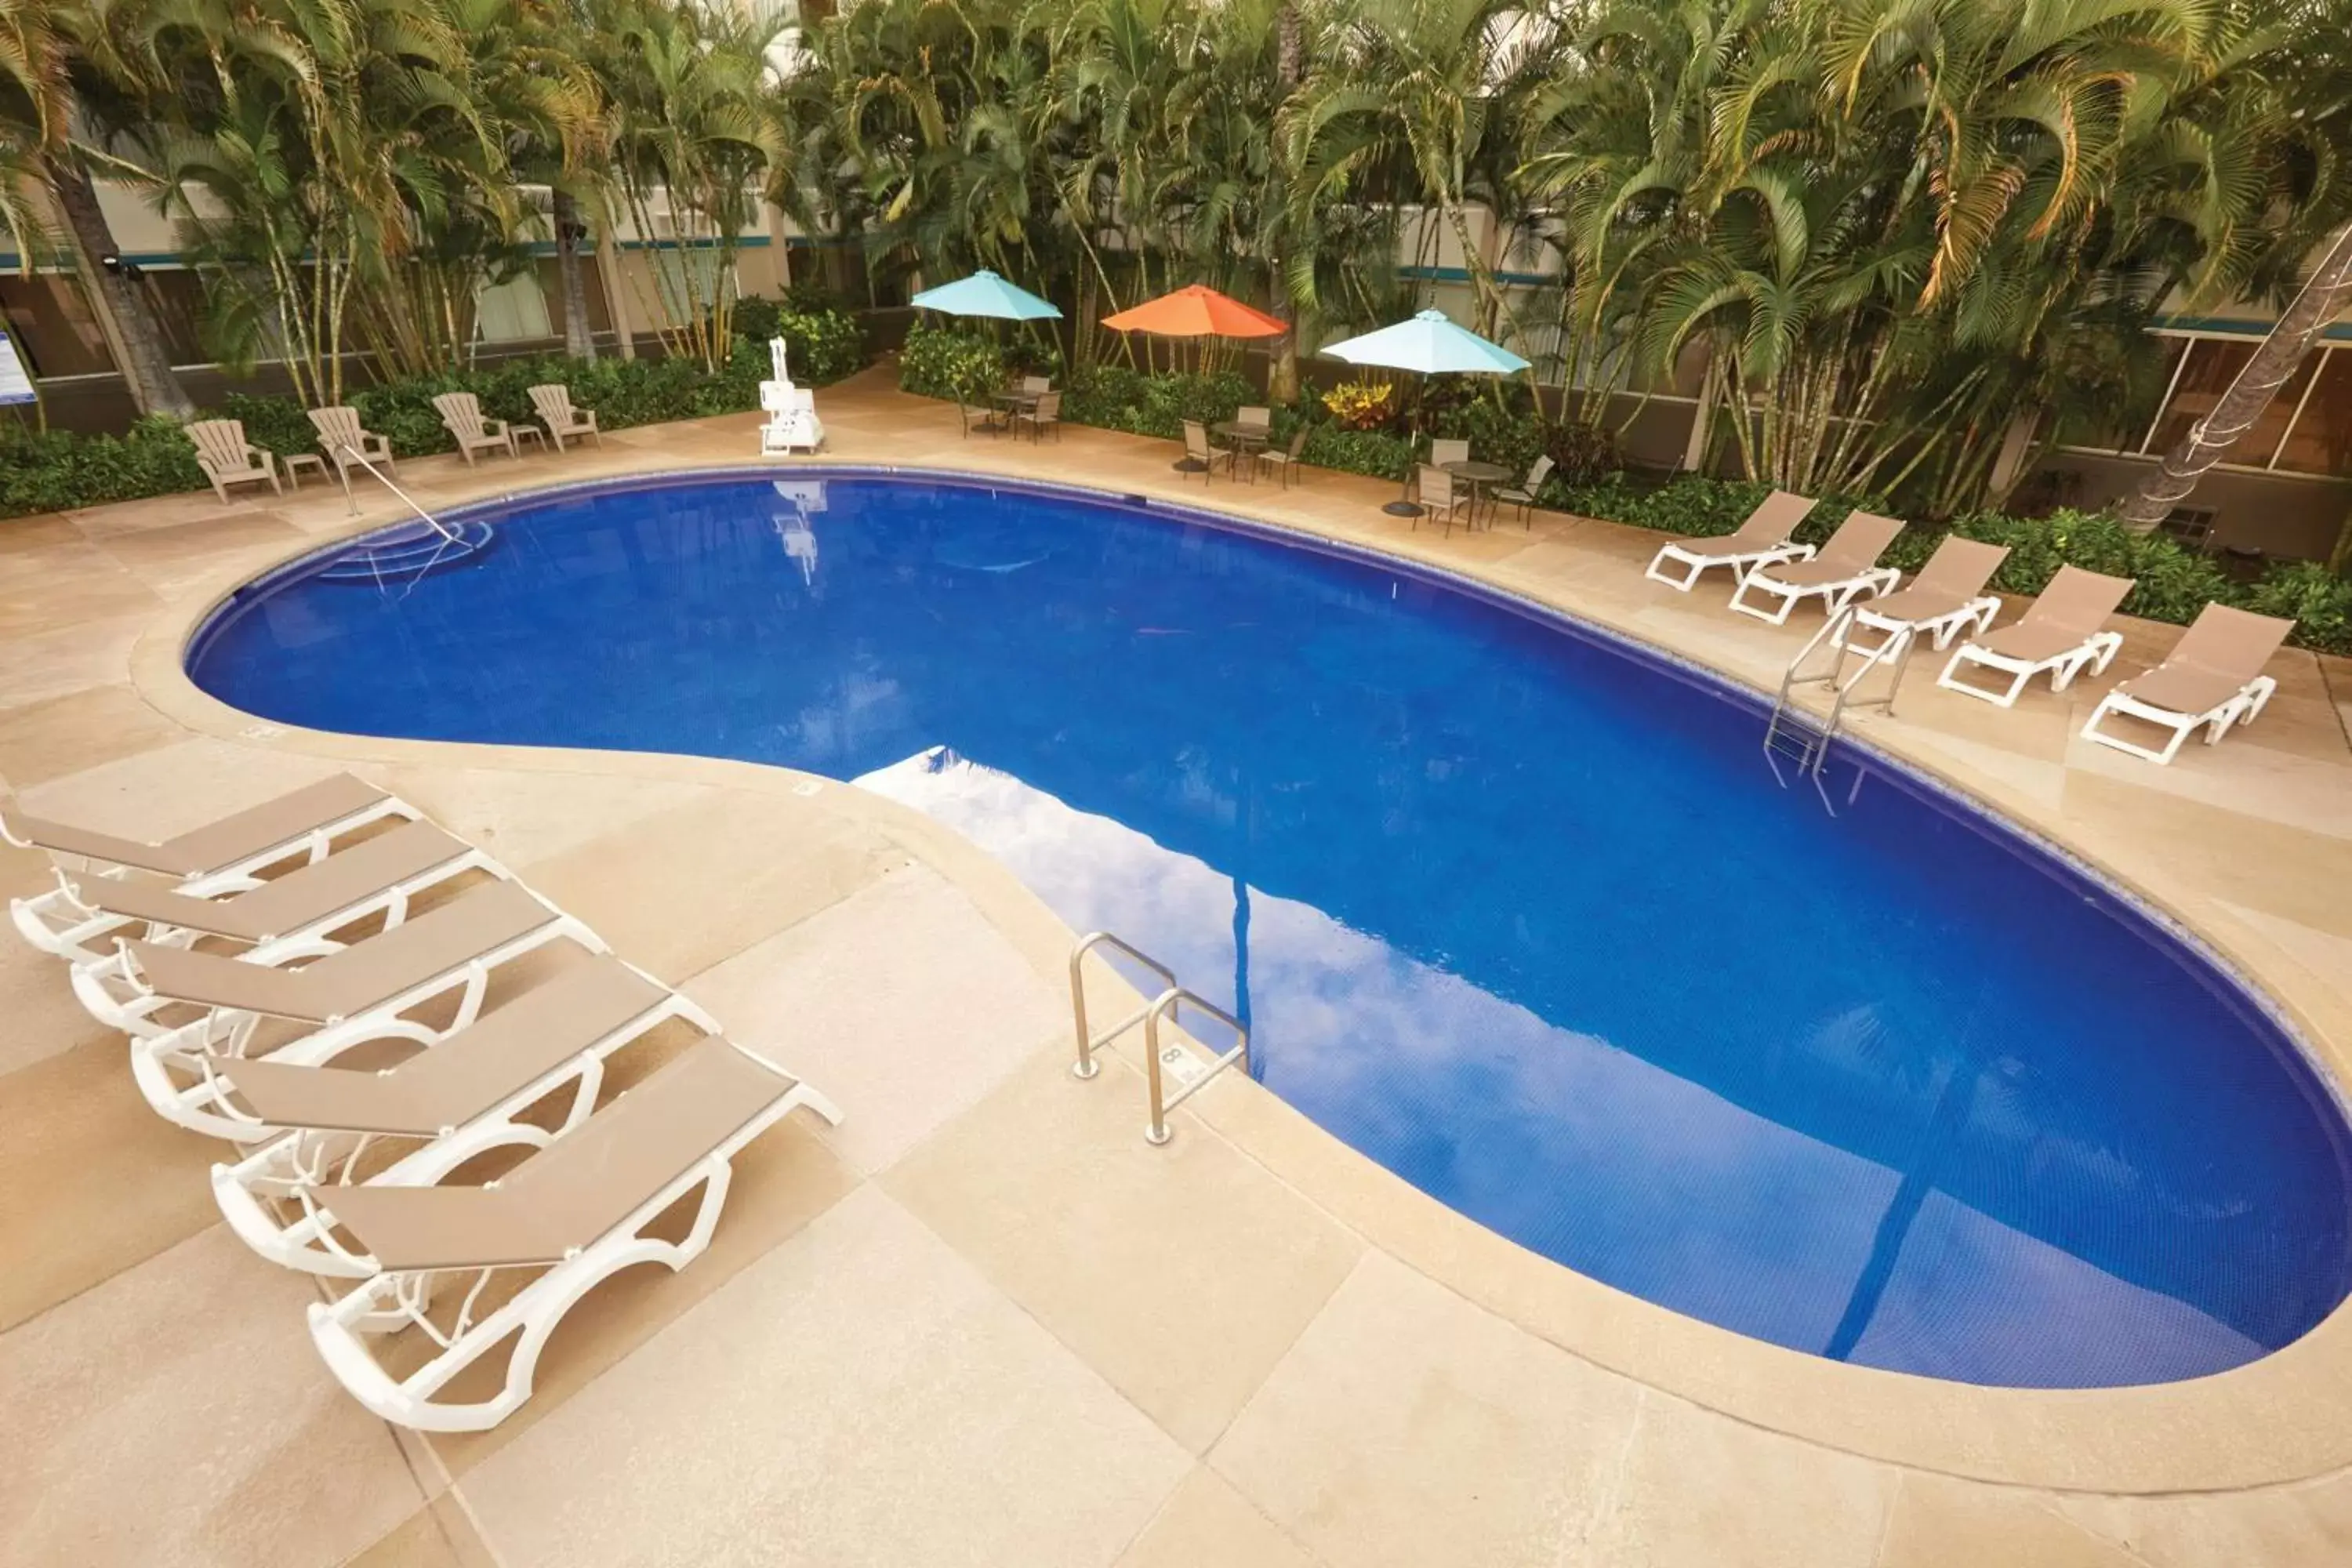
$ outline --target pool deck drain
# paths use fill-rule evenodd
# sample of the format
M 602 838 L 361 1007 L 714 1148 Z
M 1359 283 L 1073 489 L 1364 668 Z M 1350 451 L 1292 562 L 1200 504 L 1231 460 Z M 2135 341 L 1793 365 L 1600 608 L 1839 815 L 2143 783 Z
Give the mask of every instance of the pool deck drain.
M 1833 1366 L 1709 1329 L 1569 1276 L 1433 1205 L 1244 1081 L 1215 1083 L 1179 1114 L 1173 1144 L 1146 1148 L 1133 1055 L 1090 1084 L 1070 1080 L 1057 968 L 1068 934 L 993 861 L 892 803 L 778 770 L 684 759 L 355 740 L 258 724 L 195 693 L 175 654 L 207 604 L 236 582 L 352 530 L 340 492 L 320 489 L 226 509 L 205 493 L 0 524 L 0 777 L 37 808 L 154 834 L 342 765 L 392 784 L 842 1100 L 839 1132 L 788 1128 L 747 1163 L 712 1252 L 686 1274 L 621 1281 L 556 1339 L 537 1399 L 495 1434 L 425 1441 L 366 1417 L 319 1366 L 301 1327 L 310 1285 L 252 1258 L 216 1221 L 203 1175 L 219 1148 L 159 1123 L 136 1099 L 115 1039 L 76 1008 L 52 960 L 0 943 L 0 1395 L 18 1451 L 0 1486 L 0 1557 L 11 1563 L 1067 1564 L 1077 1567 L 1415 1564 L 2323 1564 L 2352 1554 L 2352 1338 L 2344 1312 L 2283 1354 L 2200 1384 L 2065 1395 L 1978 1390 Z M 2128 881 L 2283 1002 L 2341 1084 L 2352 1039 L 2352 665 L 2291 654 L 2263 721 L 2161 771 L 2074 738 L 2105 686 L 2151 664 L 2178 632 L 2136 626 L 2109 679 L 2000 713 L 1914 683 L 1900 719 L 1871 718 L 1868 735 Z M 1479 577 L 1769 689 L 1804 628 L 1776 632 L 1640 581 L 1651 535 L 1560 517 L 1445 539 L 1379 513 L 1391 487 L 1316 471 L 1291 491 L 1181 478 L 1171 445 L 1079 429 L 1044 447 L 959 438 L 952 409 L 901 397 L 873 375 L 820 394 L 836 459 L 997 471 L 1237 511 Z M 463 468 L 454 458 L 411 463 L 419 497 L 438 507 L 551 482 L 742 459 L 756 415 L 612 434 L 604 450 Z M 37 888 L 40 864 L 0 858 L 0 892 Z

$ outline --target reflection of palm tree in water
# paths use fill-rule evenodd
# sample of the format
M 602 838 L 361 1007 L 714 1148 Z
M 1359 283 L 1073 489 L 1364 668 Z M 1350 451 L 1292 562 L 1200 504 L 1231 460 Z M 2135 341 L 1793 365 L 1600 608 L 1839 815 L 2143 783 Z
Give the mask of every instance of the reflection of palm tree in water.
M 1963 1049 L 1943 1069 L 1928 1117 L 1894 1195 L 1878 1223 L 1872 1245 L 1840 1319 L 1821 1353 L 1831 1360 L 1848 1361 L 1876 1315 L 1911 1231 L 1935 1185 L 1939 1167 L 1968 1121 L 1979 1082 L 1990 1063 L 1986 1050 L 1975 1042 L 1973 1013 L 1959 1034 Z M 1884 1029 L 1874 1026 L 1863 1043 L 1865 1052 L 1886 1037 Z

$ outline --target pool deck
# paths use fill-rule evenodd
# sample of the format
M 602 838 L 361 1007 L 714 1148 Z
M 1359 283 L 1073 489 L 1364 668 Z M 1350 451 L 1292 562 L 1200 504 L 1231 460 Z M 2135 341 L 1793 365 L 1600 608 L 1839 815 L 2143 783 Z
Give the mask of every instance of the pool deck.
M 871 1564 L 875 1568 L 1534 1568 L 1557 1564 L 2185 1568 L 2352 1562 L 2352 1310 L 2264 1362 L 2192 1384 L 2075 1394 L 1981 1390 L 1830 1364 L 1681 1318 L 1569 1273 L 1460 1218 L 1347 1149 L 1246 1080 L 1220 1081 L 1179 1114 L 1171 1145 L 1147 1147 L 1131 1054 L 1088 1084 L 1071 1079 L 1062 926 L 996 863 L 929 820 L 851 786 L 713 760 L 362 740 L 280 730 L 213 703 L 179 674 L 178 647 L 209 604 L 246 575 L 394 513 L 313 483 L 223 508 L 209 492 L 0 522 L 0 781 L 39 811 L 152 837 L 343 766 L 398 790 L 830 1094 L 846 1112 L 838 1131 L 793 1121 L 745 1156 L 714 1247 L 682 1275 L 640 1270 L 585 1301 L 550 1348 L 532 1402 L 492 1434 L 428 1440 L 376 1421 L 333 1384 L 303 1330 L 312 1283 L 257 1259 L 217 1222 L 205 1174 L 223 1147 L 160 1122 L 131 1086 L 121 1041 L 79 1010 L 57 961 L 0 940 L 0 1395 L 13 1461 L 0 1470 L 0 1563 L 36 1564 Z M 2288 652 L 2263 720 L 2163 769 L 2080 741 L 2074 731 L 2105 686 L 2153 663 L 2178 629 L 2134 624 L 2114 670 L 2003 711 L 1937 691 L 1916 668 L 1897 717 L 1868 712 L 1854 730 L 2066 846 L 2192 927 L 2282 1005 L 2338 1084 L 2352 1079 L 2352 663 Z M 1447 538 L 1379 512 L 1394 487 L 1313 469 L 1295 489 L 1180 479 L 1171 445 L 1072 427 L 1042 447 L 960 437 L 953 409 L 898 395 L 881 371 L 818 395 L 835 460 L 985 470 L 1185 500 L 1477 575 L 1769 690 L 1813 618 L 1778 630 L 1724 612 L 1725 586 L 1682 596 L 1640 577 L 1656 535 L 1558 515 Z M 404 462 L 400 478 L 428 506 L 600 476 L 751 459 L 756 416 L 626 431 L 568 457 Z M 45 885 L 41 858 L 0 848 L 0 894 Z

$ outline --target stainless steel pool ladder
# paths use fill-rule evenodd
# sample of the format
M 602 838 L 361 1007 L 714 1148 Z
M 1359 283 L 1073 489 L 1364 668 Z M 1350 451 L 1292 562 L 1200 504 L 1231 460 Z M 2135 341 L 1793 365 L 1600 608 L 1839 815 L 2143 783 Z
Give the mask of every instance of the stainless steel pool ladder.
M 346 443 L 339 446 L 340 454 L 356 463 L 383 484 L 436 532 L 451 543 L 459 542 L 459 535 L 425 509 L 354 447 Z M 347 464 L 338 463 L 338 469 L 352 515 L 357 515 L 359 510 L 349 482 Z
M 1247 1071 L 1248 1029 L 1239 1019 L 1181 985 L 1170 968 L 1111 932 L 1097 931 L 1082 936 L 1070 953 L 1068 971 L 1076 1053 L 1072 1073 L 1081 1079 L 1092 1079 L 1100 1070 L 1095 1054 L 1121 1035 L 1140 1024 L 1144 1038 L 1144 1060 L 1150 1110 L 1146 1140 L 1156 1146 L 1167 1143 L 1172 1134 L 1166 1115 L 1226 1068 L 1239 1062 Z M 1097 946 L 1114 949 L 1156 975 L 1165 986 L 1156 997 L 1098 1033 L 1090 1030 L 1084 988 L 1083 961 Z M 1163 1016 L 1182 1024 L 1179 1010 L 1187 1005 L 1218 1021 L 1232 1031 L 1237 1043 L 1170 1098 L 1165 1092 L 1164 1068 L 1190 1057 L 1181 1045 L 1161 1046 L 1160 1029 Z
M 1776 776 L 1780 776 L 1780 757 L 1792 759 L 1799 776 L 1817 778 L 1849 708 L 1880 704 L 1891 712 L 1916 638 L 1908 627 L 1886 634 L 1876 647 L 1860 651 L 1847 646 L 1858 606 L 1848 606 L 1828 618 L 1793 659 L 1785 673 L 1765 733 L 1763 748 Z M 1827 715 L 1818 719 L 1797 704 L 1794 696 L 1800 687 L 1823 683 L 1835 689 Z M 1884 697 L 1863 700 L 1855 694 L 1873 670 L 1892 665 L 1892 679 Z M 1827 671 L 1806 674 L 1807 664 L 1826 643 L 1832 656 Z M 1845 668 L 1850 656 L 1860 659 L 1850 674 Z

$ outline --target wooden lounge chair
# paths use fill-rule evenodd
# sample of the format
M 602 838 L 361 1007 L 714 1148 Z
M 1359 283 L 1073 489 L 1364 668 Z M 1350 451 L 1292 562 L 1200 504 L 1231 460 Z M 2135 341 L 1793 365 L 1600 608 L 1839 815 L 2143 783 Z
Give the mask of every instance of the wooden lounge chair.
M 1014 416 L 1016 428 L 1022 426 L 1028 426 L 1034 439 L 1042 440 L 1045 432 L 1051 428 L 1057 441 L 1060 419 L 1061 393 L 1049 391 L 1040 395 L 1034 405 L 1016 413 Z
M 1757 567 L 1812 557 L 1813 547 L 1790 542 L 1790 536 L 1816 503 L 1813 499 L 1777 489 L 1762 501 L 1735 532 L 1722 537 L 1677 540 L 1661 547 L 1644 573 L 1647 578 L 1687 593 L 1706 570 L 1719 566 L 1730 567 L 1738 581 Z
M 1233 470 L 1234 452 L 1229 448 L 1213 447 L 1210 442 L 1205 426 L 1199 421 L 1184 420 L 1182 426 L 1186 464 L 1197 466 L 1205 481 L 1213 475 L 1214 467 L 1221 461 L 1226 465 L 1230 474 Z
M 1549 455 L 1541 455 L 1535 459 L 1518 486 L 1501 488 L 1491 492 L 1491 499 L 1497 503 L 1507 502 L 1513 505 L 1522 519 L 1524 527 L 1531 530 L 1531 513 L 1542 487 L 1555 464 Z
M 406 802 L 349 774 L 338 774 L 159 843 L 135 840 L 84 829 L 0 806 L 0 837 L 20 847 L 37 847 L 80 867 L 84 887 L 99 876 L 119 879 L 133 869 L 175 879 L 179 893 L 201 898 L 257 884 L 256 873 L 299 855 L 313 862 L 324 857 L 337 839 L 388 816 L 415 820 L 421 814 Z M 91 916 L 84 904 L 55 889 L 35 897 L 12 900 L 11 912 L 21 933 L 40 950 L 73 958 L 92 939 L 126 923 L 110 916 Z
M 1932 637 L 1938 649 L 1947 648 L 1962 629 L 1972 625 L 1981 632 L 2000 611 L 2000 598 L 1983 592 L 2011 552 L 2008 547 L 1948 535 L 1908 585 L 1853 606 L 1849 625 L 1837 636 L 1841 647 L 1885 659 L 1901 653 L 1903 646 L 1921 636 Z M 1877 633 L 1874 644 L 1857 640 L 1856 632 Z
M 684 1017 L 705 1034 L 719 1034 L 718 1023 L 693 1002 L 615 957 L 603 956 L 567 968 L 441 1042 L 382 1071 L 226 1058 L 213 1063 L 216 1115 L 239 1127 L 244 1140 L 277 1134 L 236 1163 L 213 1166 L 214 1194 L 229 1226 L 265 1258 L 314 1274 L 363 1279 L 373 1270 L 335 1235 L 329 1189 L 358 1183 L 360 1161 L 383 1145 L 415 1145 L 363 1179 L 383 1186 L 431 1186 L 489 1149 L 542 1146 L 584 1122 L 596 1105 L 607 1058 L 673 1017 Z M 519 1115 L 562 1091 L 569 1095 L 563 1114 L 549 1128 Z
M 1828 616 L 1834 617 L 1858 598 L 1886 593 L 1900 580 L 1897 569 L 1874 564 L 1903 529 L 1900 521 L 1856 510 L 1850 514 L 1815 557 L 1754 567 L 1743 574 L 1729 605 L 1734 610 L 1777 625 L 1785 624 L 1797 603 L 1818 595 Z M 1779 603 L 1769 608 L 1747 603 L 1751 591 Z
M 348 485 L 348 468 L 353 462 L 364 460 L 394 474 L 398 471 L 389 439 L 363 428 L 358 409 L 344 405 L 309 410 L 308 416 L 320 436 L 322 454 L 336 466 L 339 478 Z
M 2069 565 L 2061 567 L 2023 617 L 2013 625 L 1976 636 L 1957 648 L 1937 679 L 1938 686 L 2004 707 L 2012 707 L 2032 677 L 2046 670 L 2052 673 L 2053 691 L 2063 691 L 2086 666 L 2103 674 L 2123 644 L 2121 634 L 2104 627 L 2134 585 L 2132 580 L 2107 576 Z M 1985 667 L 2009 676 L 2007 687 L 1999 690 L 1976 686 L 1958 677 L 1963 667 Z
M 709 1247 L 729 1189 L 734 1155 L 800 1105 L 835 1123 L 840 1114 L 822 1095 L 730 1041 L 710 1037 L 488 1186 L 365 1185 L 336 1189 L 330 1200 L 334 1222 L 352 1237 L 371 1275 L 341 1300 L 308 1309 L 312 1339 L 339 1381 L 370 1411 L 394 1424 L 432 1431 L 487 1430 L 530 1398 L 541 1352 L 569 1309 L 602 1281 L 641 1262 L 684 1268 Z M 443 1402 L 436 1396 L 479 1357 L 512 1341 L 499 1391 L 478 1402 Z M 413 1329 L 430 1358 L 396 1376 L 372 1350 L 368 1340 Z M 701 1195 L 684 1239 L 674 1242 L 646 1233 L 652 1222 L 699 1188 Z M 497 1275 L 509 1269 L 536 1274 L 497 1307 L 475 1316 Z M 434 1289 L 442 1273 L 472 1274 L 470 1288 Z
M 1447 538 L 1456 519 L 1466 507 L 1466 502 L 1456 491 L 1454 476 L 1444 468 L 1431 464 L 1423 464 L 1418 470 L 1418 500 L 1422 513 L 1415 516 L 1412 527 L 1417 529 L 1420 515 L 1441 516 L 1445 520 Z
M 42 927 L 45 949 L 79 963 L 100 963 L 113 949 L 110 939 L 137 926 L 143 940 L 165 945 L 185 945 L 206 935 L 262 946 L 282 940 L 307 940 L 381 913 L 387 926 L 401 923 L 413 894 L 473 869 L 506 875 L 488 856 L 428 822 L 413 821 L 269 880 L 240 877 L 194 895 L 160 881 L 57 871 L 58 890 Z
M 1310 429 L 1303 425 L 1295 434 L 1286 450 L 1269 446 L 1259 449 L 1254 455 L 1255 463 L 1263 466 L 1272 466 L 1276 472 L 1280 482 L 1286 487 L 1294 474 L 1303 475 L 1302 451 L 1310 435 Z
M 558 453 L 564 452 L 566 437 L 590 436 L 601 448 L 601 436 L 594 411 L 574 407 L 568 385 L 562 384 L 542 384 L 530 386 L 526 392 Z
M 2085 739 L 2160 763 L 2168 763 L 2192 731 L 2204 727 L 2206 744 L 2214 744 L 2234 725 L 2252 721 L 2275 690 L 2275 680 L 2262 670 L 2294 629 L 2294 622 L 2209 603 L 2168 657 L 2151 671 L 2121 683 L 2100 702 L 2083 729 Z M 2150 748 L 2113 733 L 2106 726 L 2117 715 L 2142 721 L 2171 731 L 2161 748 Z
M 192 422 L 184 428 L 196 450 L 197 462 L 224 506 L 231 502 L 228 487 L 238 483 L 267 482 L 275 493 L 283 494 L 275 454 L 246 438 L 241 422 L 231 418 Z
M 478 449 L 503 450 L 509 457 L 519 457 L 512 433 L 506 423 L 482 415 L 478 396 L 472 393 L 454 392 L 437 395 L 431 400 L 444 425 L 457 442 L 462 457 L 469 467 L 473 466 Z

